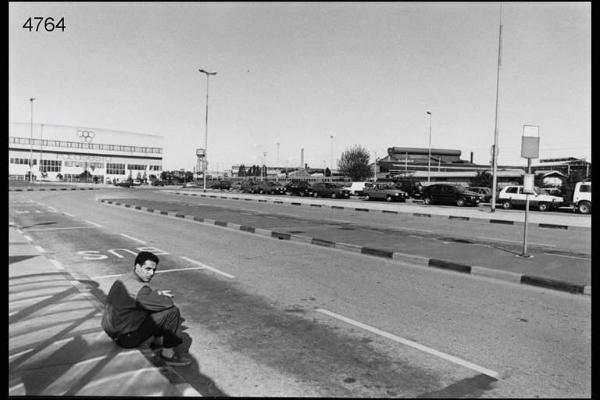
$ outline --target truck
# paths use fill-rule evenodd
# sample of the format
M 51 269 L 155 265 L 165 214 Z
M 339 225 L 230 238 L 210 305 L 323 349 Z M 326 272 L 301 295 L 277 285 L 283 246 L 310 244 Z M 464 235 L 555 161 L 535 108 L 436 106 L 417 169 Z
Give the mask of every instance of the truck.
M 591 214 L 592 206 L 591 196 L 592 194 L 592 185 L 591 181 L 582 181 L 576 183 L 573 189 L 572 195 L 565 198 L 565 202 L 564 206 L 567 206 L 573 209 L 573 210 L 582 214 Z

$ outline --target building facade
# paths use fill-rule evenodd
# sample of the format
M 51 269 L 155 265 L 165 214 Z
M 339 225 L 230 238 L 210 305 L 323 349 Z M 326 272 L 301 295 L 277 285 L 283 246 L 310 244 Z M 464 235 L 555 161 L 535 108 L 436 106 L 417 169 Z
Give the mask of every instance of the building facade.
M 77 181 L 85 171 L 97 182 L 110 182 L 126 180 L 130 177 L 134 179 L 151 179 L 151 175 L 159 178 L 162 172 L 163 146 L 163 137 L 161 136 L 97 128 L 45 124 L 11 123 L 9 127 L 9 179 L 24 180 L 31 174 L 33 180 L 66 181 Z

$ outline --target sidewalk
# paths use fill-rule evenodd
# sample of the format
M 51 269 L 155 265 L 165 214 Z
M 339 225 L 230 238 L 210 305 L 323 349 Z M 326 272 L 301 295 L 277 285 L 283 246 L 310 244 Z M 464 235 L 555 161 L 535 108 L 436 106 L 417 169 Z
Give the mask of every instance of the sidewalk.
M 115 345 L 101 328 L 102 303 L 93 295 L 98 286 L 94 282 L 76 281 L 57 262 L 46 257 L 41 248 L 32 245 L 21 231 L 9 225 L 9 396 L 201 396 L 198 392 L 181 378 L 173 369 L 153 357 L 153 353 L 148 349 L 122 349 Z

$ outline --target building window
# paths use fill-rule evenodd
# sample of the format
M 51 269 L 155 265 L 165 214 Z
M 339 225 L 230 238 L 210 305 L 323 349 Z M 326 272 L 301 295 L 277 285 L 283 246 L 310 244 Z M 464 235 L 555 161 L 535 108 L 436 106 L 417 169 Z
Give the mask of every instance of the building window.
M 106 174 L 125 175 L 125 164 L 111 163 L 107 163 L 106 166 Z
M 60 172 L 62 162 L 58 160 L 50 160 L 43 159 L 41 162 L 40 167 L 42 171 L 49 172 Z

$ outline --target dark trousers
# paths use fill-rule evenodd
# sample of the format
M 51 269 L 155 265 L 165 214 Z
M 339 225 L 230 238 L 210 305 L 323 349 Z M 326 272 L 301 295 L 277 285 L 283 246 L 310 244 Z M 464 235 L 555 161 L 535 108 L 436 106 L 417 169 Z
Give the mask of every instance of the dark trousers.
M 125 348 L 132 348 L 138 346 L 152 336 L 157 337 L 163 336 L 163 347 L 170 348 L 177 346 L 183 342 L 179 335 L 179 330 L 181 323 L 181 317 L 179 309 L 175 306 L 162 311 L 150 313 L 136 330 L 125 334 L 119 335 L 115 340 L 118 345 Z

